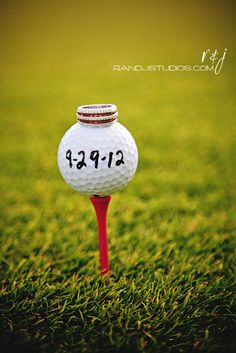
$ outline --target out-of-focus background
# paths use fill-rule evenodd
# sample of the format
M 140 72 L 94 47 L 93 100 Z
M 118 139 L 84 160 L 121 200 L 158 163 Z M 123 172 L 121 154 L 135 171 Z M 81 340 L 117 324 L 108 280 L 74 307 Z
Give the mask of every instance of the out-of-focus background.
M 152 1 L 109 2 L 105 1 L 11 1 L 1 1 L 0 41 L 1 45 L 0 65 L 1 71 L 1 205 L 2 209 L 0 310 L 1 314 L 1 348 L 7 352 L 119 352 L 224 351 L 233 351 L 234 326 L 233 321 L 233 248 L 235 185 L 235 7 L 233 1 L 164 2 Z M 112 274 L 110 284 L 99 278 L 97 242 L 95 216 L 88 199 L 69 188 L 61 178 L 57 165 L 57 148 L 63 134 L 76 120 L 75 114 L 77 106 L 91 103 L 113 103 L 118 106 L 120 122 L 130 130 L 136 139 L 139 151 L 139 166 L 135 178 L 125 190 L 113 196 L 109 216 L 109 240 Z M 113 71 L 113 65 L 166 65 L 200 65 L 203 51 L 218 49 L 220 59 L 227 47 L 227 53 L 221 71 L 217 76 L 214 72 L 154 71 Z M 211 66 L 208 56 L 205 62 Z

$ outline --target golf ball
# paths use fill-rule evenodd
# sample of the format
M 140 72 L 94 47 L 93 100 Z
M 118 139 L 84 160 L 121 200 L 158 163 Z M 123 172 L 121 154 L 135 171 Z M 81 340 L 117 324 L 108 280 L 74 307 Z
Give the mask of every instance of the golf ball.
M 58 163 L 61 174 L 67 183 L 73 188 L 83 194 L 102 196 L 109 195 L 121 190 L 127 185 L 134 175 L 138 162 L 138 153 L 136 144 L 131 134 L 124 126 L 117 122 L 118 115 L 116 106 L 112 104 L 94 104 L 92 105 L 80 106 L 77 111 L 78 122 L 71 127 L 65 134 L 60 143 L 58 151 Z

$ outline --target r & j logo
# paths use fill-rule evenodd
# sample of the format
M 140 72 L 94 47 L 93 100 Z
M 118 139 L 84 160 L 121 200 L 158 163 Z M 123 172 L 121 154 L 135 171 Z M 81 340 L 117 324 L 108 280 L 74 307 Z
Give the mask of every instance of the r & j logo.
M 136 72 L 145 71 L 162 71 L 166 72 L 168 71 L 172 72 L 181 71 L 193 71 L 212 72 L 218 76 L 221 71 L 225 60 L 227 49 L 222 52 L 218 51 L 217 49 L 213 50 L 207 48 L 202 54 L 201 59 L 201 63 L 196 65 L 173 65 L 175 64 L 167 65 L 153 64 L 147 65 L 139 65 L 141 64 L 133 65 L 113 65 L 113 71 L 132 71 Z

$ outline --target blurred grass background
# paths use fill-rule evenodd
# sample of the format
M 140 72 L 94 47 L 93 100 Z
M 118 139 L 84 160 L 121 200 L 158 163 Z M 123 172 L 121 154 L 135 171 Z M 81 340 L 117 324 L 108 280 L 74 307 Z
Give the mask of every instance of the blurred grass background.
M 2 352 L 185 352 L 190 351 L 229 352 L 234 350 L 234 296 L 235 172 L 235 23 L 233 2 L 200 1 L 196 2 L 150 1 L 110 2 L 60 1 L 1 1 L 1 57 L 1 196 L 1 326 L 0 335 Z M 64 132 L 76 122 L 75 113 L 77 106 L 90 103 L 114 103 L 118 106 L 121 122 L 131 131 L 137 142 L 140 157 L 138 170 L 134 179 L 126 189 L 113 197 L 109 213 L 109 240 L 112 274 L 109 285 L 99 278 L 95 215 L 87 198 L 70 189 L 61 178 L 57 165 L 57 147 Z M 221 73 L 217 76 L 210 72 L 112 72 L 112 65 L 185 64 L 199 64 L 203 50 L 209 49 L 228 50 Z

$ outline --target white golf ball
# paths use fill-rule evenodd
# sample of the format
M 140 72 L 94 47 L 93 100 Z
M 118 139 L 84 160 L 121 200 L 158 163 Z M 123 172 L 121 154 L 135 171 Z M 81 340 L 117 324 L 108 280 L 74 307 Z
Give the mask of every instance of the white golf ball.
M 59 146 L 58 153 L 58 163 L 61 174 L 67 183 L 73 188 L 83 194 L 103 196 L 112 194 L 124 188 L 133 177 L 137 167 L 138 161 L 138 153 L 136 144 L 131 134 L 124 126 L 117 122 L 117 109 L 115 105 L 109 104 L 95 104 L 97 105 L 82 106 L 78 108 L 77 115 L 79 121 L 68 130 L 63 137 Z

